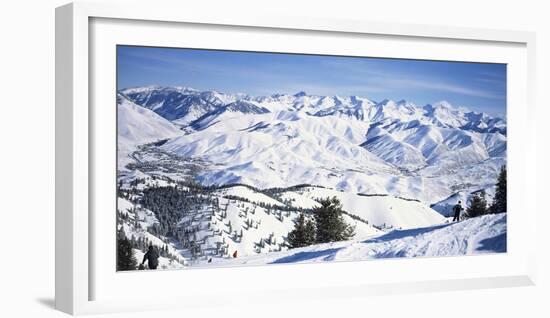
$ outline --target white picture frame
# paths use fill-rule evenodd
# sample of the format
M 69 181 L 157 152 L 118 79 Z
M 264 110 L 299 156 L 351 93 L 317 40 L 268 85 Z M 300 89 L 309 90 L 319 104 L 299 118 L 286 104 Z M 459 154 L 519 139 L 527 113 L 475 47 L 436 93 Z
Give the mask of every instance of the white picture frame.
M 490 30 L 374 22 L 320 19 L 300 19 L 276 15 L 264 16 L 245 14 L 224 16 L 223 12 L 194 10 L 191 4 L 158 7 L 138 5 L 132 6 L 117 6 L 116 2 L 101 4 L 79 2 L 56 8 L 56 289 L 56 309 L 72 314 L 85 314 L 173 307 L 222 305 L 237 301 L 244 295 L 249 301 L 266 302 L 272 295 L 278 302 L 300 299 L 322 299 L 331 289 L 333 297 L 363 296 L 420 291 L 434 291 L 531 285 L 535 282 L 535 244 L 525 244 L 535 240 L 535 195 L 525 191 L 526 185 L 537 183 L 534 159 L 536 135 L 533 123 L 534 111 L 535 34 L 529 32 Z M 98 185 L 104 179 L 101 175 L 102 161 L 116 160 L 101 149 L 96 142 L 110 137 L 97 132 L 97 117 L 105 112 L 96 113 L 92 105 L 105 97 L 90 92 L 100 89 L 92 77 L 97 75 L 111 86 L 114 79 L 93 68 L 100 58 L 95 46 L 98 39 L 108 46 L 118 41 L 116 36 L 108 37 L 105 32 L 110 27 L 95 29 L 96 21 L 116 22 L 140 24 L 144 31 L 148 26 L 161 24 L 159 32 L 166 32 L 163 42 L 170 41 L 170 32 L 177 32 L 178 24 L 210 28 L 213 32 L 226 28 L 247 29 L 260 34 L 271 32 L 312 32 L 319 36 L 346 37 L 348 42 L 360 36 L 383 37 L 401 41 L 426 41 L 435 46 L 445 42 L 455 47 L 493 45 L 512 48 L 509 59 L 515 75 L 509 82 L 509 163 L 509 221 L 510 231 L 509 252 L 504 255 L 496 255 L 439 259 L 393 260 L 314 265 L 300 265 L 210 269 L 190 272 L 168 271 L 145 275 L 145 284 L 174 281 L 186 275 L 186 285 L 196 285 L 200 293 L 147 295 L 148 302 L 139 302 L 137 298 L 122 297 L 123 290 L 117 288 L 117 282 L 135 288 L 130 283 L 135 274 L 115 273 L 113 264 L 111 275 L 97 266 L 97 259 L 114 259 L 114 247 L 103 256 L 95 252 L 101 242 L 91 237 L 104 223 L 92 214 L 99 202 L 95 198 Z M 226 274 L 251 276 L 234 293 L 216 301 L 211 300 L 224 291 L 200 289 L 198 283 L 205 273 L 229 284 L 233 282 Z M 259 286 L 255 278 L 274 272 L 276 277 Z M 464 273 L 451 269 L 451 274 L 429 269 L 448 265 L 455 269 L 464 268 Z M 312 275 L 322 275 L 328 278 L 321 285 L 310 280 Z M 113 117 L 105 118 L 101 125 L 113 127 Z M 499 49 L 493 47 L 494 55 L 485 57 L 487 62 L 497 57 Z M 365 268 L 369 269 L 360 279 L 351 275 L 359 273 Z M 490 271 L 492 264 L 506 265 Z M 391 276 L 373 275 L 368 273 L 396 274 Z M 282 277 L 293 277 L 294 285 Z M 340 277 L 333 277 L 336 272 L 347 274 Z M 148 32 L 139 32 L 145 41 Z M 99 278 L 111 282 L 98 284 Z M 479 266 L 478 270 L 469 269 L 473 264 Z M 415 274 L 406 274 L 405 268 Z M 521 218 L 515 212 L 521 210 Z

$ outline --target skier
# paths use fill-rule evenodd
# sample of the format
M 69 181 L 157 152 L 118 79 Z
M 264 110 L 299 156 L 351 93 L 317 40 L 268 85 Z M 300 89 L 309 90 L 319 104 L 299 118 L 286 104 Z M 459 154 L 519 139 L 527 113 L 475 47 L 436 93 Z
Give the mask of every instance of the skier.
M 150 245 L 148 250 L 145 254 L 142 261 L 141 266 L 145 263 L 146 259 L 148 263 L 148 268 L 153 270 L 157 268 L 158 264 L 158 260 L 159 256 L 157 252 L 154 247 Z
M 453 222 L 455 221 L 459 221 L 460 218 L 460 214 L 463 209 L 461 205 L 461 201 L 458 201 L 458 202 L 453 208 L 454 215 Z

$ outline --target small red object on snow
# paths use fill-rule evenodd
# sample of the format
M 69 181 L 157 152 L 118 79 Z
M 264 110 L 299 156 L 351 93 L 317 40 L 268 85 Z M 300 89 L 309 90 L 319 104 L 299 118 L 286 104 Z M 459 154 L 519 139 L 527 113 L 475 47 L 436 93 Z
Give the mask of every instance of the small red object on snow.
M 237 250 L 233 253 L 232 257 L 233 255 L 233 258 L 237 258 Z

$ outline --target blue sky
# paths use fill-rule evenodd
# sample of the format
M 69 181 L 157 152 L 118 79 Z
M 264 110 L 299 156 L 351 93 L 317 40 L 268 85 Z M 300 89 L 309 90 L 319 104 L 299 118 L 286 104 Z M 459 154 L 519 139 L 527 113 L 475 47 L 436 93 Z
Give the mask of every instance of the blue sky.
M 379 102 L 385 98 L 397 100 L 405 99 L 420 105 L 445 100 L 456 106 L 462 106 L 477 111 L 482 111 L 495 115 L 505 116 L 506 98 L 506 64 L 451 62 L 374 58 L 284 54 L 144 47 L 118 46 L 118 89 L 148 85 L 184 86 L 205 90 L 214 90 L 230 93 L 246 93 L 252 95 L 269 95 L 277 93 L 285 93 L 292 94 L 301 91 L 317 95 L 358 95 Z

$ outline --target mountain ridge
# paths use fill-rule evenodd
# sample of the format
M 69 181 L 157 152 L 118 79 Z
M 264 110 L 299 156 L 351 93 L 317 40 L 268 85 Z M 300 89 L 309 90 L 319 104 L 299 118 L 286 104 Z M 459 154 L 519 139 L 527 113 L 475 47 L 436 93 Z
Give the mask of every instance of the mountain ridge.
M 164 87 L 150 86 L 123 90 L 119 92 L 135 103 L 158 114 L 174 111 L 164 118 L 182 130 L 178 136 L 172 136 L 158 148 L 184 158 L 194 158 L 210 162 L 211 166 L 195 175 L 196 180 L 206 185 L 233 183 L 246 183 L 260 188 L 279 187 L 302 183 L 318 184 L 344 191 L 369 194 L 378 193 L 415 198 L 429 204 L 436 203 L 459 191 L 472 192 L 491 185 L 488 180 L 495 180 L 501 165 L 506 164 L 506 119 L 457 108 L 444 101 L 419 107 L 407 100 L 392 101 L 388 99 L 378 102 L 360 96 L 318 96 L 300 92 L 296 94 L 275 94 L 256 97 L 244 94 L 226 94 L 215 91 L 202 91 L 186 87 Z
M 419 106 L 403 99 L 396 102 L 387 98 L 377 103 L 365 97 L 355 96 L 330 96 L 308 95 L 302 91 L 292 95 L 288 94 L 275 94 L 263 96 L 253 96 L 245 94 L 227 94 L 212 90 L 199 90 L 188 87 L 152 86 L 125 88 L 119 91 L 135 103 L 152 110 L 169 120 L 174 121 L 181 126 L 190 125 L 192 121 L 223 106 L 240 101 L 254 102 L 272 112 L 281 110 L 282 106 L 289 110 L 300 111 L 304 110 L 311 115 L 318 116 L 341 114 L 361 120 L 376 122 L 391 118 L 398 118 L 403 121 L 410 121 L 416 119 L 442 127 L 451 127 L 482 132 L 500 132 L 506 135 L 506 119 L 474 111 L 466 111 L 454 107 L 449 103 L 445 101 Z M 185 117 L 195 109 L 200 108 L 201 105 L 204 111 L 200 114 L 179 122 L 175 121 Z M 279 108 L 272 106 L 277 103 Z

